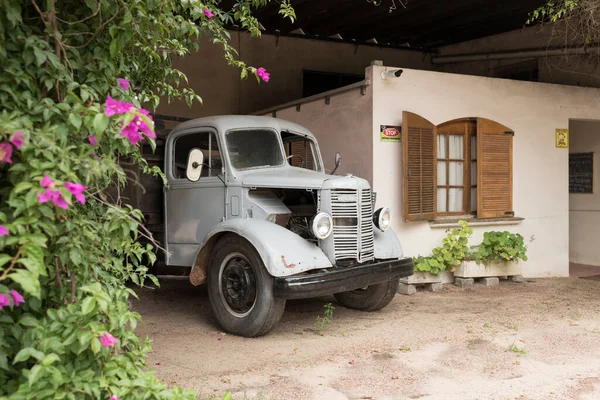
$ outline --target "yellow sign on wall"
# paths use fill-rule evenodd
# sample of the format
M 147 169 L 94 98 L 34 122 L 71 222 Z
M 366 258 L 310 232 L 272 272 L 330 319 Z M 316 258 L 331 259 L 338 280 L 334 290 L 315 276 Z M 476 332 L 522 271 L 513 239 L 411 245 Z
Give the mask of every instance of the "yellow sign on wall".
M 568 148 L 568 145 L 569 133 L 568 129 L 556 129 L 556 147 L 561 148 Z

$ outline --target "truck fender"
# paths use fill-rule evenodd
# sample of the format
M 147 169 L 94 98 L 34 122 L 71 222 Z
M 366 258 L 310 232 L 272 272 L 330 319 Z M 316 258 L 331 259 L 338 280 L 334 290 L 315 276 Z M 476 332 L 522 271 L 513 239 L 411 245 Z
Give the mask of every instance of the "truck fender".
M 375 259 L 395 259 L 403 257 L 403 250 L 399 239 L 395 232 L 390 228 L 389 228 L 383 232 L 376 228 L 375 227 L 374 233 Z
M 194 286 L 205 282 L 211 252 L 214 246 L 222 236 L 228 233 L 234 233 L 247 240 L 257 251 L 270 275 L 277 277 L 288 276 L 315 269 L 329 268 L 333 265 L 319 247 L 296 234 L 274 223 L 263 220 L 235 218 L 221 223 L 208 233 L 195 258 L 194 264 L 190 273 L 190 281 Z

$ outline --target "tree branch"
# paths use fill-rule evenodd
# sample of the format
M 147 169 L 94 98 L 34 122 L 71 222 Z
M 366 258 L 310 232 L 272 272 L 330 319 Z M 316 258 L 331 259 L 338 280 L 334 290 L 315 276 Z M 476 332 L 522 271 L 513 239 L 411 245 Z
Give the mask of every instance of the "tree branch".
M 14 266 L 16 263 L 22 252 L 22 247 L 20 247 L 16 254 L 13 258 L 10 265 L 3 273 L 0 277 L 0 281 L 4 280 L 7 276 L 10 271 L 14 268 Z

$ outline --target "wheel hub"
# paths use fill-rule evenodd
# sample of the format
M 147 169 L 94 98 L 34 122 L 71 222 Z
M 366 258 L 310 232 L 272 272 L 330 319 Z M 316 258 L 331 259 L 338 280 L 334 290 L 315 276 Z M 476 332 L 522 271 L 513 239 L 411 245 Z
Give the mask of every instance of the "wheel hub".
M 254 273 L 248 261 L 241 257 L 232 257 L 223 268 L 221 276 L 221 291 L 228 307 L 236 314 L 247 314 L 253 307 L 256 300 L 256 281 Z

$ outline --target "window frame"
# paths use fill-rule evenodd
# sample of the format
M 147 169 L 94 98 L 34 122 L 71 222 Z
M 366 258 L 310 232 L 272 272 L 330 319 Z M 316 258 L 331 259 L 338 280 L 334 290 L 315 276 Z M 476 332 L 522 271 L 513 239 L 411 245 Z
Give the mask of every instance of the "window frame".
M 323 172 L 323 167 L 319 149 L 318 144 L 314 138 L 308 135 L 299 133 L 289 130 L 282 130 L 279 134 L 287 133 L 301 138 L 311 143 L 311 152 L 315 163 L 316 169 L 310 169 L 302 167 L 296 167 L 292 165 L 287 157 L 289 158 L 288 149 L 291 153 L 292 143 L 290 142 L 285 143 L 282 136 L 281 139 L 284 149 L 285 156 L 287 165 L 291 167 L 305 169 L 309 171 L 318 172 Z
M 189 182 L 186 177 L 181 178 L 176 175 L 177 168 L 176 165 L 176 153 L 178 140 L 187 136 L 194 135 L 209 134 L 209 143 L 212 143 L 211 138 L 215 139 L 220 156 L 222 165 L 218 175 L 211 175 L 212 173 L 211 168 L 208 169 L 210 175 L 206 176 L 201 176 L 197 182 L 205 182 L 213 180 L 213 179 L 220 180 L 224 173 L 225 165 L 223 149 L 221 145 L 219 136 L 215 130 L 209 128 L 197 130 L 184 131 L 180 132 L 173 138 L 171 146 L 171 157 L 172 161 L 169 167 L 169 178 L 177 182 Z M 186 166 L 189 156 L 189 151 L 186 160 Z

